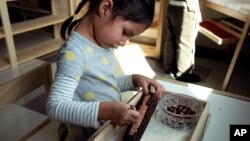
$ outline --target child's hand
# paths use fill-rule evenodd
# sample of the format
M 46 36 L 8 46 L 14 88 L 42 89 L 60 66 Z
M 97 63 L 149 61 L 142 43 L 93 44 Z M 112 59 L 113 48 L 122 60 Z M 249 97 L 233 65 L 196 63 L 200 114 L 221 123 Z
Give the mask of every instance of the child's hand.
M 99 119 L 108 120 L 112 120 L 110 121 L 116 125 L 126 125 L 136 123 L 136 122 L 139 118 L 139 112 L 134 109 L 131 109 L 130 105 L 125 103 L 117 102 L 102 102 L 100 103 L 99 114 Z
M 142 92 L 144 93 L 148 93 L 149 91 L 149 86 L 153 86 L 155 89 L 155 94 L 157 94 L 160 98 L 161 93 L 163 89 L 163 86 L 161 85 L 153 79 L 147 77 L 142 75 L 136 74 L 135 73 L 132 77 L 132 79 L 134 86 L 137 86 L 142 87 Z

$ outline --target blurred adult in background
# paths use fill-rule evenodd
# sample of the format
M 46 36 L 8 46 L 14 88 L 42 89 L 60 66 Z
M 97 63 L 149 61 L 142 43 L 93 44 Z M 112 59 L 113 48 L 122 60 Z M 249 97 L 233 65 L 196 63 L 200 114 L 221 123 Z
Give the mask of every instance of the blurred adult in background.
M 197 36 L 199 23 L 201 20 L 201 15 L 200 11 L 199 0 L 169 0 L 167 9 L 166 24 L 166 37 L 164 51 L 164 66 L 165 72 L 175 79 L 180 81 L 189 82 L 201 82 L 201 77 L 193 73 L 195 66 L 195 40 Z

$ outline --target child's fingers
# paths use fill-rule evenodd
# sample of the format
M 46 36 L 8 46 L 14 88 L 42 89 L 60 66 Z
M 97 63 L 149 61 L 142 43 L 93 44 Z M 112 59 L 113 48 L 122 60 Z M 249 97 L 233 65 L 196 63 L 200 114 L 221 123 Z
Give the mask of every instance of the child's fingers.
M 160 85 L 156 85 L 158 86 L 154 89 L 156 89 L 156 94 L 159 95 L 160 95 L 163 90 L 163 86 L 159 84 Z
M 129 109 L 128 114 L 129 115 L 128 120 L 133 123 L 134 123 L 138 120 L 139 116 L 139 112 L 137 111 L 136 110 L 133 105 L 133 109 Z

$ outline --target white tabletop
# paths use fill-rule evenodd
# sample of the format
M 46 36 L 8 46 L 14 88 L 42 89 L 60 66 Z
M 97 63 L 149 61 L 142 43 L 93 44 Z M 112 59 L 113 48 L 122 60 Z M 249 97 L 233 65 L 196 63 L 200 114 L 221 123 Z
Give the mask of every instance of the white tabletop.
M 208 121 L 206 126 L 204 130 L 204 134 L 202 138 L 202 141 L 229 141 L 229 131 L 230 125 L 235 124 L 250 124 L 250 114 L 249 110 L 250 106 L 250 102 L 245 100 L 242 100 L 220 94 L 225 94 L 225 93 L 218 91 L 213 91 L 213 90 L 209 88 L 191 84 L 182 83 L 178 84 L 161 80 L 156 80 L 161 84 L 162 84 L 167 91 L 170 91 L 178 93 L 186 94 L 203 100 L 210 101 L 211 105 L 210 105 Z

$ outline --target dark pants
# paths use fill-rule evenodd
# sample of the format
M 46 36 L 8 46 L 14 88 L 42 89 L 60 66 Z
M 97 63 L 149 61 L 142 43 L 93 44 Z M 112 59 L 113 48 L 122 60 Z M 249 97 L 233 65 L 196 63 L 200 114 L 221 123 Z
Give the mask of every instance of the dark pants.
M 97 130 L 93 128 L 91 128 L 81 127 L 72 125 L 71 124 L 69 128 L 66 124 L 61 123 L 58 130 L 59 141 L 87 141 L 90 136 Z

